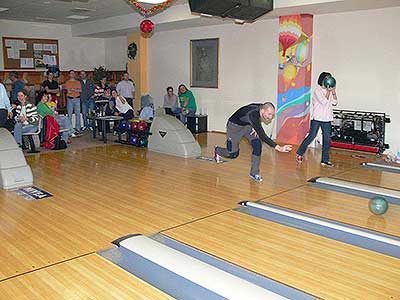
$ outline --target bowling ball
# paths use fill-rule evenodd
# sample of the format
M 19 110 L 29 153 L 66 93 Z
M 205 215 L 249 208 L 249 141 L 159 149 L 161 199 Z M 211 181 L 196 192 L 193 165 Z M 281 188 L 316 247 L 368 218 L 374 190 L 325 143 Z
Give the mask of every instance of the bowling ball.
M 131 130 L 138 130 L 138 124 L 140 123 L 136 122 L 132 122 L 131 128 L 133 129 Z
M 131 130 L 131 124 L 133 123 L 129 122 L 126 122 L 126 128 L 127 130 Z
M 138 130 L 141 131 L 146 131 L 147 129 L 147 123 L 144 121 L 140 121 L 138 125 Z
M 140 138 L 139 143 L 139 144 L 141 147 L 145 147 L 146 146 L 148 141 L 147 138 Z
M 132 135 L 130 139 L 130 144 L 135 145 L 137 145 L 138 141 L 138 136 L 136 135 Z
M 125 121 L 121 121 L 119 124 L 119 128 L 122 129 L 126 129 L 127 127 L 127 122 Z
M 336 85 L 336 81 L 334 77 L 328 76 L 324 79 L 323 83 L 324 87 L 329 88 L 334 88 Z
M 376 215 L 380 215 L 384 214 L 388 210 L 389 206 L 388 202 L 382 197 L 373 197 L 369 202 L 369 208 L 372 213 Z

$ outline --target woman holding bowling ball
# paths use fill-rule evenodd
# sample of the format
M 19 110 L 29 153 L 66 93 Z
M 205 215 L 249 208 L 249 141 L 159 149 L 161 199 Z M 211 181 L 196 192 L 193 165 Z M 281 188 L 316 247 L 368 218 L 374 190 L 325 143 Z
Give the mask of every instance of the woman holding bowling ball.
M 336 85 L 336 81 L 330 73 L 322 72 L 319 76 L 318 81 L 318 85 L 313 92 L 311 112 L 311 123 L 308 135 L 306 137 L 301 144 L 297 151 L 296 159 L 299 164 L 303 161 L 303 156 L 308 146 L 315 138 L 320 127 L 322 129 L 323 139 L 323 144 L 321 164 L 322 166 L 333 167 L 333 165 L 329 159 L 329 155 L 331 131 L 331 123 L 333 120 L 333 106 L 337 106 Z

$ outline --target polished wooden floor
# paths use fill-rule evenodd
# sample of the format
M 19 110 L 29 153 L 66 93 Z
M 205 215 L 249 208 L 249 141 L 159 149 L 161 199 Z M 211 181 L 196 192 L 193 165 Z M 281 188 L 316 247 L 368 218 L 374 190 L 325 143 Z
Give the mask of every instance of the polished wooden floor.
M 7 299 L 29 300 L 44 299 L 48 300 L 71 299 L 85 299 L 108 300 L 112 299 L 141 300 L 161 300 L 174 299 L 163 293 L 141 280 L 133 276 L 129 273 L 113 265 L 96 254 L 91 254 L 86 256 L 35 271 L 31 273 L 0 283 L 0 299 Z
M 306 185 L 265 199 L 262 201 L 294 210 L 338 221 L 391 235 L 400 237 L 400 205 L 391 205 L 386 214 L 380 216 L 371 214 L 368 208 L 369 199 L 345 194 L 337 192 L 315 188 L 310 185 Z
M 388 213 L 383 216 L 372 216 L 365 205 L 365 199 L 312 188 L 307 185 L 307 180 L 316 176 L 337 176 L 360 169 L 359 164 L 363 161 L 353 157 L 351 152 L 332 150 L 332 160 L 337 164 L 331 169 L 319 166 L 320 153 L 317 149 L 308 151 L 304 164 L 298 165 L 294 159 L 294 153 L 286 154 L 264 149 L 262 161 L 262 171 L 265 181 L 261 184 L 254 183 L 248 178 L 250 154 L 249 146 L 245 140 L 241 146 L 241 156 L 237 159 L 220 165 L 193 159 L 186 159 L 150 152 L 146 150 L 120 145 L 63 151 L 30 156 L 27 159 L 34 173 L 34 184 L 55 196 L 38 201 L 27 201 L 10 191 L 0 191 L 0 299 L 51 299 L 45 286 L 47 276 L 58 282 L 54 287 L 61 296 L 56 299 L 104 299 L 79 293 L 85 284 L 78 282 L 70 285 L 71 298 L 65 290 L 69 286 L 68 271 L 75 265 L 93 265 L 92 271 L 88 270 L 87 281 L 95 286 L 100 277 L 93 270 L 102 269 L 103 259 L 96 256 L 95 252 L 112 246 L 111 241 L 125 234 L 134 233 L 152 234 L 174 228 L 181 229 L 227 211 L 237 206 L 237 202 L 244 200 L 260 200 L 365 227 L 394 235 L 399 235 L 400 212 L 398 207 L 391 207 Z M 203 155 L 211 155 L 214 144 L 224 144 L 224 134 L 205 134 L 198 137 L 202 147 Z M 118 268 L 110 265 L 108 274 L 121 273 Z M 114 289 L 107 289 L 110 298 L 125 299 L 119 295 L 112 296 Z M 13 297 L 1 291 L 5 289 L 14 291 Z M 134 291 L 137 278 L 133 279 L 131 285 Z M 32 294 L 27 293 L 24 289 L 30 289 Z M 368 254 L 364 258 L 368 263 Z M 83 273 L 88 268 L 82 267 Z
M 333 240 L 234 211 L 229 211 L 177 228 L 164 232 L 164 234 L 216 256 L 298 289 L 309 293 L 320 299 L 340 300 L 347 299 L 387 300 L 400 299 L 400 260 Z
M 356 168 L 344 173 L 338 174 L 334 176 L 335 178 L 367 184 L 396 190 L 400 190 L 400 174 L 396 173 L 382 171 L 373 169 L 365 168 Z

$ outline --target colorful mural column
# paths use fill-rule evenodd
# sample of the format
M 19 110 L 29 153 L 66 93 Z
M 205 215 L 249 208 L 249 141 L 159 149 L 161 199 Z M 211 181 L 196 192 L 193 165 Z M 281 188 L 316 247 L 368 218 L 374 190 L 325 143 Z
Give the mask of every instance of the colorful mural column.
M 277 139 L 279 143 L 300 144 L 303 139 L 309 130 L 310 116 L 312 54 L 313 15 L 302 14 L 300 15 L 282 16 L 279 20 L 279 59 L 278 84 L 277 117 Z

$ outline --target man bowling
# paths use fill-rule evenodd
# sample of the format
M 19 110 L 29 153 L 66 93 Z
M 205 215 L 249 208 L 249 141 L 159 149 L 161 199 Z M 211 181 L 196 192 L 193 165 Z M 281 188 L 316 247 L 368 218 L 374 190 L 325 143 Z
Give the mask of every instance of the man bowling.
M 227 128 L 227 147 L 225 148 L 216 146 L 214 150 L 214 160 L 218 163 L 222 162 L 222 157 L 233 159 L 239 157 L 239 145 L 240 141 L 243 136 L 247 139 L 252 147 L 252 154 L 250 174 L 250 178 L 257 182 L 261 183 L 263 179 L 260 173 L 260 166 L 262 147 L 262 142 L 264 142 L 277 151 L 282 152 L 289 152 L 293 149 L 291 145 L 286 145 L 280 146 L 267 136 L 261 124 L 262 122 L 269 124 L 273 119 L 275 115 L 275 107 L 270 101 L 263 104 L 259 103 L 253 103 L 240 108 L 228 119 Z

